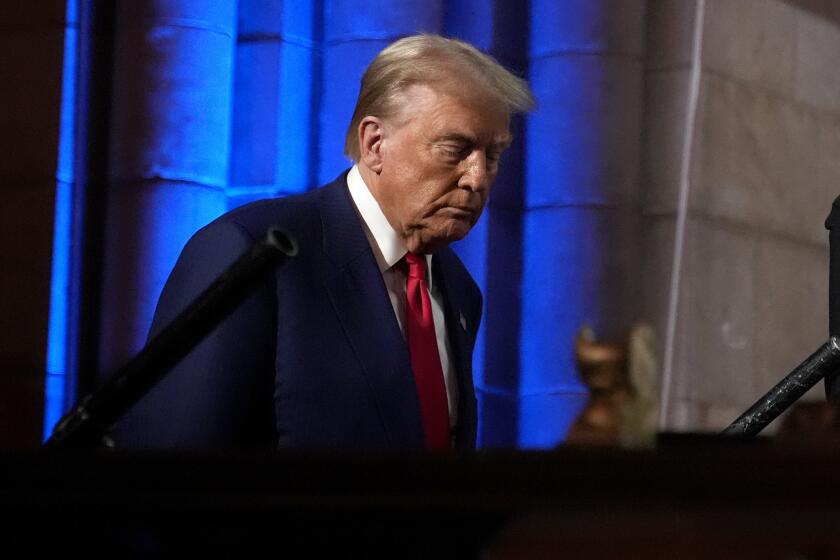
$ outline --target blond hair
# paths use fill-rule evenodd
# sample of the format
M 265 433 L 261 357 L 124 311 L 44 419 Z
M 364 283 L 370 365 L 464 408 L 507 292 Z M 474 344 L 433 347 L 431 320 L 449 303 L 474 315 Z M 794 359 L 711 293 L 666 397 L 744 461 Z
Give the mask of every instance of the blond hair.
M 480 88 L 483 95 L 488 95 L 500 103 L 511 114 L 521 113 L 531 110 L 535 104 L 533 96 L 526 82 L 503 67 L 494 59 L 465 42 L 432 34 L 419 34 L 397 40 L 380 52 L 367 68 L 362 78 L 358 100 L 346 135 L 344 153 L 355 162 L 359 160 L 358 126 L 366 116 L 391 117 L 400 109 L 401 95 L 409 86 L 417 84 L 433 85 L 471 80 L 471 84 Z

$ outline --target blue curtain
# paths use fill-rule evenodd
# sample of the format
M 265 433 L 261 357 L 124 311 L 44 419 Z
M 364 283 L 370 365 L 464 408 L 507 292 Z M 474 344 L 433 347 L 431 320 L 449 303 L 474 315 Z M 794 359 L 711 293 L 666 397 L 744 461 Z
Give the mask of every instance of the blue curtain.
M 342 155 L 344 135 L 353 109 L 362 72 L 376 53 L 396 38 L 418 32 L 433 32 L 466 39 L 531 82 L 539 104 L 538 112 L 511 123 L 515 138 L 485 212 L 472 233 L 455 247 L 485 293 L 485 314 L 474 361 L 480 409 L 479 445 L 486 447 L 550 447 L 561 441 L 585 399 L 585 391 L 576 376 L 571 347 L 574 333 L 583 323 L 608 331 L 616 310 L 598 291 L 609 282 L 610 263 L 602 256 L 613 246 L 611 177 L 602 177 L 604 153 L 615 148 L 605 143 L 609 98 L 615 74 L 599 54 L 613 50 L 608 29 L 601 25 L 616 8 L 607 1 L 427 0 L 396 2 L 381 0 L 218 0 L 157 0 L 145 3 L 124 3 L 117 9 L 111 162 L 103 307 L 102 370 L 113 369 L 141 347 L 157 296 L 178 252 L 192 232 L 227 209 L 258 198 L 305 191 L 333 179 L 350 164 Z M 641 23 L 641 10 L 629 14 Z

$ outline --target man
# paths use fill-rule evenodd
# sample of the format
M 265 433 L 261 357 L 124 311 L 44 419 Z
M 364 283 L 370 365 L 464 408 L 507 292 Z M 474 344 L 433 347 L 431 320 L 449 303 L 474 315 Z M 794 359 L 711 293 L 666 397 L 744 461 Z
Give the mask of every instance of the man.
M 347 133 L 345 152 L 356 164 L 329 185 L 299 196 L 257 202 L 226 214 L 197 233 L 186 246 L 160 297 L 151 334 L 165 326 L 214 278 L 276 223 L 298 240 L 299 253 L 272 276 L 119 423 L 114 434 L 117 445 L 146 448 L 198 448 L 244 446 L 406 449 L 474 448 L 477 422 L 471 360 L 481 313 L 481 292 L 448 244 L 465 236 L 480 216 L 497 173 L 500 156 L 510 142 L 509 115 L 530 109 L 534 101 L 525 83 L 468 44 L 432 35 L 418 35 L 399 40 L 382 51 L 365 71 L 355 112 Z

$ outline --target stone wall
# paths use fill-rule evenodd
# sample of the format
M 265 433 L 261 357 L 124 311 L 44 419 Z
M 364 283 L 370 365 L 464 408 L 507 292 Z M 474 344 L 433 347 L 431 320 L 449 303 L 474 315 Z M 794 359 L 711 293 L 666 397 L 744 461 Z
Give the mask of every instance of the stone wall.
M 721 429 L 827 339 L 828 243 L 823 223 L 840 188 L 840 29 L 835 21 L 799 5 L 778 0 L 706 0 L 703 18 L 699 94 L 691 150 L 687 205 L 670 372 L 671 380 L 663 428 L 673 430 L 712 430 Z M 688 0 L 651 0 L 648 4 L 643 200 L 644 316 L 657 327 L 664 369 L 667 376 L 666 346 L 678 210 L 683 141 L 689 120 L 689 98 L 696 3 Z M 822 398 L 822 384 L 811 391 L 806 398 Z

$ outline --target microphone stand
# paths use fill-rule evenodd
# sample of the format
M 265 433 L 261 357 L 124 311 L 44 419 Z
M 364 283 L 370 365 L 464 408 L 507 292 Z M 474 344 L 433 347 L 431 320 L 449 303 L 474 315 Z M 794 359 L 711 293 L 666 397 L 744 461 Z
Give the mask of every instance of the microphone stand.
M 810 356 L 748 409 L 725 429 L 720 433 L 725 436 L 751 437 L 756 435 L 824 377 L 829 376 L 828 384 L 834 381 L 833 374 L 840 369 L 840 253 L 840 195 L 833 203 L 831 212 L 825 222 L 825 226 L 829 231 L 830 258 L 829 267 L 829 339 Z M 840 386 L 835 391 L 840 392 Z
M 113 424 L 137 402 L 224 319 L 238 306 L 271 268 L 280 265 L 299 251 L 294 239 L 275 226 L 268 230 L 265 240 L 256 243 L 224 271 L 180 314 L 133 358 L 98 389 L 86 396 L 60 420 L 49 439 L 44 444 L 44 448 L 93 448 L 114 446 L 106 434 Z
M 726 428 L 720 435 L 731 436 L 750 437 L 756 435 L 824 377 L 837 370 L 840 365 L 840 340 L 833 336 L 817 350 Z

